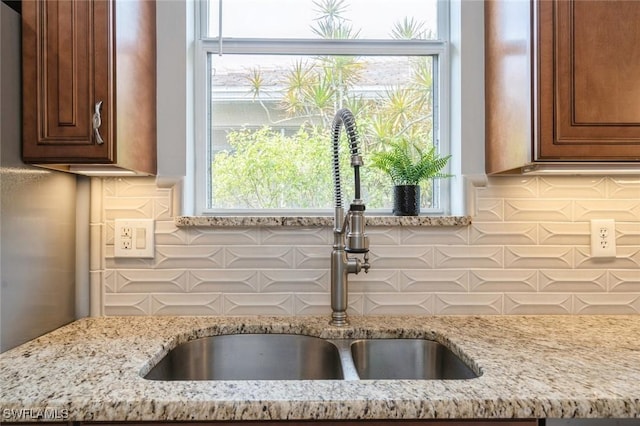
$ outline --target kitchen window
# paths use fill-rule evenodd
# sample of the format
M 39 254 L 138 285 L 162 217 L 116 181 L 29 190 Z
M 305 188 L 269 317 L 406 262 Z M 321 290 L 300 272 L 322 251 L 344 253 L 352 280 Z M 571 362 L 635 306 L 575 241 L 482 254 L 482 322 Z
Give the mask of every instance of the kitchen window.
M 356 118 L 365 165 L 362 175 L 364 197 L 369 212 L 390 213 L 392 182 L 380 171 L 368 166 L 371 155 L 392 141 L 404 138 L 426 150 L 433 146 L 443 155 L 449 154 L 448 123 L 448 1 L 430 0 L 208 0 L 199 3 L 197 24 L 196 73 L 196 209 L 203 214 L 331 214 L 333 203 L 330 128 L 335 111 L 344 107 L 351 109 Z M 446 179 L 424 183 L 422 212 L 437 214 L 449 213 L 449 186 Z M 350 163 L 346 159 L 341 163 L 346 200 L 350 199 Z

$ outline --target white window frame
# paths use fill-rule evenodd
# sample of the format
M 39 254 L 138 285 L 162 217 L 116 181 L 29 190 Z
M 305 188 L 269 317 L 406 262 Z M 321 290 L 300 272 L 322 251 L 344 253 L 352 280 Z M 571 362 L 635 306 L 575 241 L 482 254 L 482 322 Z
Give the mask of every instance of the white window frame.
M 207 0 L 200 0 L 196 2 L 194 69 L 194 121 L 195 127 L 194 198 L 196 214 L 211 215 L 305 215 L 331 216 L 334 211 L 330 208 L 315 211 L 288 209 L 284 210 L 264 209 L 212 209 L 207 206 L 207 194 L 210 189 L 210 156 L 207 131 L 209 111 L 207 79 L 207 58 L 209 54 L 228 54 L 260 54 L 260 50 L 264 50 L 271 54 L 294 55 L 309 55 L 309 46 L 313 46 L 313 54 L 326 55 L 373 55 L 390 56 L 390 50 L 397 56 L 435 56 L 435 71 L 438 75 L 434 111 L 440 120 L 434 121 L 434 134 L 439 136 L 437 142 L 441 156 L 449 155 L 451 151 L 450 124 L 450 58 L 449 47 L 450 27 L 450 9 L 448 0 L 438 0 L 438 16 L 437 21 L 439 40 L 345 40 L 224 38 L 203 38 L 202 34 L 207 26 Z M 434 190 L 439 192 L 440 207 L 423 212 L 429 215 L 447 215 L 451 213 L 451 186 L 448 179 L 434 180 Z M 388 209 L 369 209 L 372 214 L 391 214 Z M 394 47 L 381 54 L 383 48 Z M 370 47 L 363 50 L 363 44 Z

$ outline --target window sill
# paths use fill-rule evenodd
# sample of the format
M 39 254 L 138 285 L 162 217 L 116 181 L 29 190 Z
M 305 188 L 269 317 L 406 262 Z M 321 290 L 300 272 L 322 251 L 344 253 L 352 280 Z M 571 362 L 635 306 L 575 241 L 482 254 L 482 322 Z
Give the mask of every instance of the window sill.
M 293 227 L 333 226 L 334 217 L 326 216 L 179 216 L 174 219 L 176 227 Z M 467 226 L 471 224 L 471 216 L 366 216 L 366 226 L 440 227 L 452 227 Z

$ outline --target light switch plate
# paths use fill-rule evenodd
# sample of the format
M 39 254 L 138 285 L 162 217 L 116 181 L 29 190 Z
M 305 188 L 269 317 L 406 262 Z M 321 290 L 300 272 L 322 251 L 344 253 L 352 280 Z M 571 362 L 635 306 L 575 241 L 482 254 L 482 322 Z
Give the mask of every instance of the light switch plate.
M 114 257 L 142 258 L 154 258 L 155 247 L 154 234 L 154 219 L 116 219 L 114 227 Z

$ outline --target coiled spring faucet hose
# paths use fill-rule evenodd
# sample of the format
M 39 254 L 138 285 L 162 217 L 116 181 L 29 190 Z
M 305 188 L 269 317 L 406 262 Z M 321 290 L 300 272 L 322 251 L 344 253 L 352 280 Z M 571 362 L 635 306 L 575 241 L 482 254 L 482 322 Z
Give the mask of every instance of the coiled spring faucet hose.
M 355 199 L 359 201 L 361 197 L 359 168 L 362 164 L 362 159 L 359 153 L 356 124 L 353 114 L 349 109 L 344 108 L 337 111 L 334 118 L 332 126 L 333 162 L 334 189 L 335 205 L 336 208 L 342 208 L 342 189 L 340 173 L 339 144 L 341 129 L 343 125 L 349 142 L 349 147 L 351 155 L 351 164 L 354 169 L 354 175 Z

